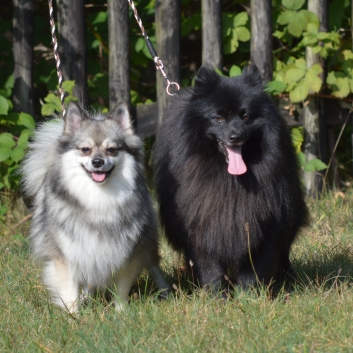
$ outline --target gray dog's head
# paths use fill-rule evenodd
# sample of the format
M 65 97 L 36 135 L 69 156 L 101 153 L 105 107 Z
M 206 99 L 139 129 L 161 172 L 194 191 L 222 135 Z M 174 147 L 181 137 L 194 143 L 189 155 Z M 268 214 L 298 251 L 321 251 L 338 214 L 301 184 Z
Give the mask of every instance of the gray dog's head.
M 64 168 L 68 167 L 73 168 L 74 165 L 80 164 L 83 171 L 97 184 L 105 183 L 122 161 L 127 152 L 131 157 L 137 157 L 141 154 L 142 148 L 142 142 L 133 132 L 128 109 L 124 103 L 119 104 L 108 114 L 104 114 L 100 113 L 92 115 L 82 110 L 79 106 L 74 103 L 70 103 L 65 116 L 64 132 L 61 138 L 59 147 L 65 156 L 64 161 Z

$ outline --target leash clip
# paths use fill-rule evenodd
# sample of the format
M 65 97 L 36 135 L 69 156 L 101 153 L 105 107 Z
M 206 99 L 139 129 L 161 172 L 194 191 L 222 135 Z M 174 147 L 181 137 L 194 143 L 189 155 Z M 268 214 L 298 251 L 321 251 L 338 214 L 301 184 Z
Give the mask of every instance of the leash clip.
M 156 69 L 160 71 L 165 79 L 166 79 L 167 83 L 166 91 L 168 95 L 173 96 L 176 94 L 170 92 L 170 87 L 172 86 L 176 86 L 176 91 L 180 90 L 180 86 L 178 83 L 174 82 L 170 82 L 164 70 L 164 66 L 162 61 L 160 60 L 158 56 L 157 55 L 154 59 L 155 65 L 156 65 Z

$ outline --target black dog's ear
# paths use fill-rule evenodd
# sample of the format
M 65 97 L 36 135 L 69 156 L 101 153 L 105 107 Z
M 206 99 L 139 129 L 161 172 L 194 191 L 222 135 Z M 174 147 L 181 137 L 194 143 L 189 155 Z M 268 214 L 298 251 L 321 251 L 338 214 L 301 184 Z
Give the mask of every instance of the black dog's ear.
M 214 87 L 214 85 L 218 83 L 220 77 L 215 71 L 215 70 L 208 66 L 204 65 L 199 70 L 197 74 L 197 76 L 195 80 L 195 88 Z
M 247 83 L 251 84 L 252 86 L 256 86 L 263 85 L 263 80 L 261 76 L 260 72 L 256 65 L 252 64 L 247 66 L 246 66 L 243 71 L 242 74 Z
M 111 112 L 109 113 L 108 118 L 109 118 L 117 122 L 122 128 L 128 132 L 133 133 L 131 121 L 130 116 L 127 105 L 123 102 L 119 102 Z
M 74 133 L 80 129 L 82 121 L 88 119 L 87 117 L 80 107 L 75 103 L 74 102 L 70 102 L 67 109 L 66 113 L 64 117 L 65 124 L 64 127 L 64 133 L 68 134 L 70 133 Z

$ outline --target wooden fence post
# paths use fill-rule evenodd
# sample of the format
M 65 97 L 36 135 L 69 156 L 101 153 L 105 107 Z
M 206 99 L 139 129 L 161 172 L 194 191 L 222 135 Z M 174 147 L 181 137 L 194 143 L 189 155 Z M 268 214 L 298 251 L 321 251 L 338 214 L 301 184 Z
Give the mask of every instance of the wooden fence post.
M 127 0 L 108 0 L 108 25 L 109 47 L 109 107 L 111 111 L 119 101 L 123 100 L 131 109 L 130 102 L 130 83 L 129 79 L 130 75 L 129 54 L 129 20 L 128 13 L 129 9 Z
M 304 109 L 304 152 L 307 160 L 311 160 L 315 158 L 320 158 L 319 129 L 319 104 L 318 99 L 311 97 L 309 99 L 309 104 Z M 312 197 L 317 197 L 322 189 L 322 174 L 315 172 L 304 172 L 304 176 L 307 194 Z M 327 0 L 308 0 L 308 10 L 316 14 L 322 22 L 325 12 L 327 10 Z M 320 62 L 319 56 L 313 53 L 312 48 L 308 47 L 306 49 L 306 57 L 307 67 L 309 68 L 313 65 Z
M 13 93 L 14 111 L 19 112 L 25 112 L 34 116 L 33 83 L 33 55 L 34 33 L 34 22 L 35 0 L 14 0 L 13 32 L 14 72 L 14 88 Z
M 222 70 L 222 25 L 221 0 L 202 0 L 202 65 L 206 64 L 218 69 Z
M 180 48 L 181 26 L 180 4 L 180 0 L 156 0 L 155 8 L 156 7 L 155 21 L 156 27 L 156 48 L 159 58 L 163 62 L 165 71 L 169 79 L 180 84 Z M 168 96 L 166 92 L 166 81 L 159 71 L 157 71 L 157 92 L 158 112 L 159 122 L 162 119 L 173 97 Z
M 353 0 L 351 0 L 351 27 L 352 45 L 351 49 L 353 52 Z M 352 167 L 352 175 L 353 173 L 353 119 L 350 121 L 352 121 L 351 140 L 351 149 Z
M 273 72 L 272 55 L 273 44 L 272 35 L 272 7 L 271 0 L 251 0 L 251 63 L 256 65 L 259 69 L 261 75 L 265 82 L 271 81 Z
M 88 103 L 87 92 L 87 75 L 86 52 L 86 38 L 85 34 L 86 30 L 84 0 L 57 0 L 58 25 L 59 39 L 59 50 L 62 68 L 63 80 L 75 80 L 75 88 L 74 92 L 85 107 Z

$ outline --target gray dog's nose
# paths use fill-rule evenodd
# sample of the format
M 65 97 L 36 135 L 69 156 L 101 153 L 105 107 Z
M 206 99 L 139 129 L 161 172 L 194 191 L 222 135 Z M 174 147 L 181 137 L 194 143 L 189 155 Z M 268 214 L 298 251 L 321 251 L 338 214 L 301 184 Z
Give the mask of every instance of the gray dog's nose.
M 93 167 L 98 168 L 99 168 L 104 165 L 104 159 L 100 158 L 96 158 L 92 160 L 92 163 Z

